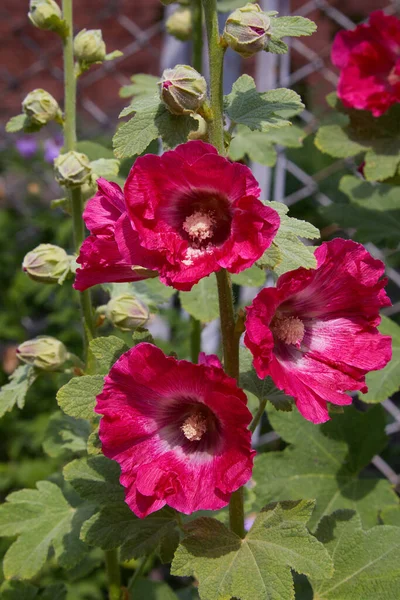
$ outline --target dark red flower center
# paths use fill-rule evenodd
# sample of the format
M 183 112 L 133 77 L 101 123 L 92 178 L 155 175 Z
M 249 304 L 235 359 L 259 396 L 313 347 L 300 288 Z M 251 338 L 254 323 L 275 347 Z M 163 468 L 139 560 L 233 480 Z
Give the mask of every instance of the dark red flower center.
M 221 429 L 219 421 L 213 412 L 204 404 L 194 399 L 182 398 L 184 399 L 174 399 L 171 404 L 163 409 L 162 417 L 160 420 L 160 426 L 159 435 L 173 448 L 178 446 L 187 454 L 206 452 L 213 455 L 218 451 L 221 446 Z
M 274 337 L 287 344 L 299 346 L 303 339 L 305 334 L 305 329 L 303 321 L 299 317 L 277 313 L 272 320 L 270 327 Z
M 203 251 L 212 246 L 218 246 L 224 243 L 230 234 L 232 218 L 232 211 L 228 198 L 216 191 L 196 189 L 184 193 L 170 204 L 165 214 L 165 218 L 181 237 L 188 241 L 190 247 L 195 250 Z

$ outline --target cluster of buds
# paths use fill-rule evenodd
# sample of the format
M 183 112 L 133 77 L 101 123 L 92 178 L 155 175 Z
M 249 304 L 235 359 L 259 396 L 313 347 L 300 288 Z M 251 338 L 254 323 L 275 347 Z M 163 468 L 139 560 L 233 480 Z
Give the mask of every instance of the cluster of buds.
M 48 336 L 43 336 L 26 341 L 19 345 L 16 351 L 18 359 L 24 363 L 45 371 L 55 371 L 61 368 L 70 357 L 66 347 L 63 343 L 55 338 Z
M 206 98 L 207 86 L 205 78 L 201 75 L 193 68 L 187 65 L 178 65 L 171 69 L 165 69 L 158 84 L 160 92 L 161 99 L 172 114 L 179 115 L 195 113 L 199 110 Z
M 62 284 L 66 278 L 71 272 L 71 264 L 74 259 L 66 253 L 63 248 L 50 244 L 41 244 L 25 255 L 22 265 L 23 270 L 31 279 L 42 283 L 55 284 L 55 283 Z
M 271 34 L 271 21 L 267 14 L 264 13 L 258 4 L 254 4 L 248 3 L 243 7 L 236 10 L 229 16 L 226 22 L 223 34 L 224 41 L 235 51 L 245 58 L 252 56 L 258 52 L 267 49 Z
M 62 17 L 62 13 L 58 4 L 53 0 L 30 0 L 29 11 L 28 16 L 32 24 L 39 29 L 53 31 L 64 37 L 66 36 L 68 29 L 66 22 Z
M 42 89 L 35 89 L 27 95 L 23 101 L 22 106 L 23 113 L 28 117 L 30 123 L 39 128 L 54 120 L 62 124 L 62 113 L 58 104 L 54 97 L 49 93 Z
M 92 169 L 88 157 L 84 154 L 75 151 L 71 151 L 60 155 L 54 160 L 55 177 L 57 182 L 62 186 L 73 188 L 81 186 L 90 180 L 92 173 Z
M 145 325 L 150 316 L 148 308 L 141 303 L 135 296 L 128 294 L 123 294 L 113 298 L 104 306 L 98 308 L 97 313 L 101 314 L 116 327 L 123 331 L 127 331 L 134 330 Z

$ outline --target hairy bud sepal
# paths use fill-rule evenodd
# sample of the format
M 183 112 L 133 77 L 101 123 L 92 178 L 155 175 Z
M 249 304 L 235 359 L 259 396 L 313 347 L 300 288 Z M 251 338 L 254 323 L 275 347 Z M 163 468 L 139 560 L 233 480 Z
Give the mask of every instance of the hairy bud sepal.
M 59 105 L 53 96 L 43 89 L 35 89 L 26 96 L 22 103 L 22 109 L 29 121 L 33 125 L 37 128 L 40 128 L 49 122 L 54 120 L 61 124 L 62 124 L 62 114 Z
M 32 280 L 47 284 L 62 284 L 71 271 L 71 262 L 72 258 L 67 254 L 63 248 L 50 244 L 41 244 L 25 255 L 22 265 L 23 269 Z
M 69 354 L 63 343 L 55 338 L 48 336 L 41 336 L 24 342 L 18 346 L 16 353 L 20 361 L 44 371 L 55 371 L 60 369 L 69 358 Z
M 178 65 L 171 69 L 164 70 L 162 77 L 158 84 L 159 86 L 161 99 L 172 114 L 177 115 L 196 113 L 200 108 L 206 98 L 207 86 L 205 78 L 199 74 L 196 70 L 187 65 Z
M 245 58 L 251 57 L 258 52 L 266 49 L 271 35 L 270 27 L 271 23 L 269 16 L 264 13 L 258 4 L 248 4 L 243 7 L 236 10 L 227 18 L 223 34 L 224 41 L 235 51 Z
M 65 38 L 68 32 L 68 26 L 66 22 L 62 17 L 62 13 L 58 4 L 53 0 L 30 0 L 28 17 L 32 24 L 36 27 L 43 30 L 53 31 L 63 38 Z
M 71 151 L 65 154 L 61 154 L 54 160 L 55 176 L 58 183 L 63 186 L 71 188 L 81 186 L 90 180 L 92 171 L 88 157 L 84 154 L 75 151 Z
M 148 320 L 150 315 L 148 310 L 135 296 L 128 294 L 122 294 L 111 299 L 105 307 L 101 307 L 100 312 L 103 312 L 108 321 L 109 321 L 116 327 L 124 331 L 134 330 L 144 325 Z

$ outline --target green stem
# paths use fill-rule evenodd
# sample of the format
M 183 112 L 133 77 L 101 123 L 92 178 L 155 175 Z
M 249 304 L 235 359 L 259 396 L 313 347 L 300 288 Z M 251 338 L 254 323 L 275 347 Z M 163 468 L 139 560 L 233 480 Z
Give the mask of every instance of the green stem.
M 191 327 L 190 345 L 191 347 L 191 359 L 193 363 L 197 363 L 199 354 L 201 350 L 201 325 L 200 321 L 193 317 L 190 317 Z
M 266 398 L 259 402 L 259 407 L 249 427 L 249 429 L 253 434 L 262 417 L 266 408 L 267 400 Z
M 65 112 L 64 129 L 64 146 L 66 152 L 74 151 L 76 143 L 76 79 L 74 69 L 73 38 L 73 0 L 63 0 L 62 5 L 63 15 L 68 27 L 68 33 L 63 40 L 64 72 L 64 108 Z M 81 188 L 70 189 L 69 194 L 71 202 L 75 251 L 78 253 L 81 245 L 85 237 L 85 230 L 82 218 L 83 208 L 83 202 Z M 87 290 L 79 294 L 82 318 L 84 327 L 84 336 L 85 350 L 87 351 L 88 344 L 95 334 L 90 290 Z
M 121 600 L 122 596 L 120 572 L 118 554 L 118 550 L 111 550 L 105 552 L 106 571 L 108 580 L 108 596 L 109 600 Z
M 211 99 L 212 119 L 209 124 L 209 141 L 216 147 L 220 154 L 225 155 L 223 120 L 223 64 L 225 48 L 221 45 L 220 40 L 216 0 L 203 0 L 203 4 L 208 43 L 210 74 L 210 93 Z
M 202 7 L 201 0 L 192 0 L 192 14 L 193 26 L 192 41 L 193 45 L 192 64 L 193 68 L 196 69 L 200 74 L 202 71 L 202 63 L 203 41 L 203 33 L 202 26 L 203 22 Z
M 224 363 L 224 367 L 227 374 L 238 380 L 239 372 L 239 340 L 235 333 L 235 319 L 233 303 L 232 287 L 229 273 L 224 268 L 216 273 L 218 288 L 220 318 Z
M 131 591 L 131 596 L 135 597 L 134 593 L 134 589 L 133 588 L 134 584 L 137 580 L 143 573 L 149 557 L 148 556 L 144 556 L 140 561 L 129 583 L 129 587 Z M 139 597 L 138 600 L 140 600 Z

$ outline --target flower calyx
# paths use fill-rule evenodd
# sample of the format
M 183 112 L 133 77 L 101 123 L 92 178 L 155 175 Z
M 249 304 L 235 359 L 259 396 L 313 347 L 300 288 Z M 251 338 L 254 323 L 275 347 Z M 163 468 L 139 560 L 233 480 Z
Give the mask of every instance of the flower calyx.
M 161 79 L 158 83 L 160 92 L 160 97 L 167 108 L 172 114 L 177 115 L 196 113 L 200 109 L 206 98 L 207 86 L 205 78 L 193 68 L 187 65 L 177 65 L 172 69 L 168 69 L 164 70 Z
M 62 12 L 58 4 L 53 0 L 30 0 L 28 18 L 35 27 L 44 30 L 52 31 L 64 38 L 68 35 L 68 26 L 66 22 L 62 17 Z
M 64 154 L 60 154 L 54 161 L 55 177 L 58 183 L 62 186 L 73 188 L 72 187 L 80 187 L 90 179 L 92 171 L 89 159 L 86 155 L 75 151 L 71 151 Z
M 69 358 L 69 354 L 64 344 L 55 338 L 48 336 L 43 336 L 26 341 L 19 345 L 16 351 L 18 359 L 24 363 L 45 371 L 55 371 L 60 369 Z
M 258 4 L 252 4 L 248 3 L 243 7 L 236 10 L 227 18 L 223 34 L 223 38 L 228 45 L 235 51 L 245 58 L 251 57 L 258 52 L 266 49 L 268 45 L 271 34 L 271 21 L 267 14 L 264 13 Z
M 26 254 L 23 260 L 22 266 L 23 270 L 32 280 L 48 284 L 62 284 L 71 272 L 71 262 L 75 259 L 66 253 L 64 249 L 58 246 L 50 244 L 41 244 Z

